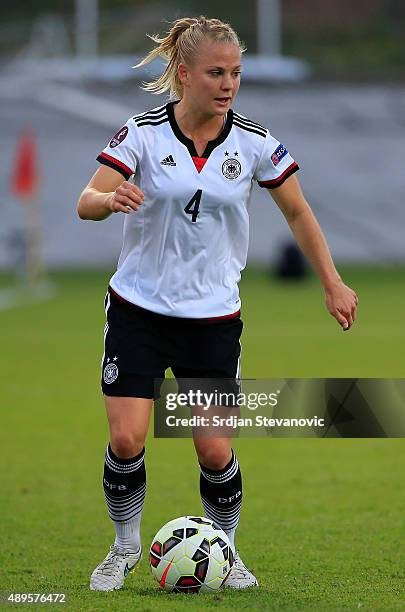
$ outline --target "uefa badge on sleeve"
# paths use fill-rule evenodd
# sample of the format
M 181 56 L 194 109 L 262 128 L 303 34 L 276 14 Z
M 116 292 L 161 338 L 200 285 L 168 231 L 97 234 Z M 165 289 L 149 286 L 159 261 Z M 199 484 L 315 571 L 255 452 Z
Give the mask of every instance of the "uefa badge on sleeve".
M 288 151 L 284 145 L 280 144 L 271 156 L 271 160 L 274 166 L 277 166 L 282 159 L 288 154 Z
M 128 126 L 124 126 L 114 135 L 109 144 L 110 148 L 114 148 L 118 146 L 126 137 L 128 133 Z

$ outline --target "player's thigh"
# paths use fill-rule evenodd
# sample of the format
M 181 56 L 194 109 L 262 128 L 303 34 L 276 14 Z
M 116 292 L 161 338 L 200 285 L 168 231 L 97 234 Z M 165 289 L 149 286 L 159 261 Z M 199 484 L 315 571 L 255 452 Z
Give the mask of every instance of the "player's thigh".
M 109 290 L 106 300 L 106 310 L 107 318 L 105 329 L 101 384 L 103 393 L 107 396 L 142 398 L 151 398 L 156 397 L 155 382 L 164 379 L 165 371 L 169 366 L 167 355 L 167 347 L 159 332 L 160 316 L 124 301 Z
M 227 424 L 227 417 L 232 417 L 236 412 L 235 403 L 231 400 L 236 398 L 240 389 L 237 377 L 239 373 L 240 347 L 240 340 L 243 324 L 239 317 L 235 319 L 212 325 L 197 325 L 189 329 L 188 335 L 190 350 L 187 356 L 187 364 L 180 360 L 172 366 L 172 370 L 179 384 L 179 390 L 186 393 L 190 387 L 194 391 L 198 390 L 209 395 L 214 392 L 229 396 L 230 405 L 227 401 L 225 406 L 210 406 L 207 411 L 204 407 L 194 406 L 191 411 L 192 415 L 204 417 L 209 424 L 193 427 L 193 437 L 195 449 L 200 463 L 209 469 L 218 470 L 226 466 L 231 459 L 232 436 L 234 432 L 232 425 Z M 215 417 L 221 418 L 221 427 L 213 425 Z
M 113 452 L 118 456 L 122 458 L 128 458 L 137 455 L 143 449 L 148 431 L 153 400 L 147 398 L 108 396 L 104 395 L 105 403 L 110 432 L 110 442 Z
M 241 346 L 240 340 L 243 328 L 243 323 L 239 316 L 235 318 L 219 322 L 203 324 L 199 323 L 184 325 L 181 331 L 183 340 L 181 346 L 181 351 L 176 356 L 176 362 L 170 365 L 176 378 L 203 378 L 207 377 L 218 378 L 236 378 L 239 373 Z

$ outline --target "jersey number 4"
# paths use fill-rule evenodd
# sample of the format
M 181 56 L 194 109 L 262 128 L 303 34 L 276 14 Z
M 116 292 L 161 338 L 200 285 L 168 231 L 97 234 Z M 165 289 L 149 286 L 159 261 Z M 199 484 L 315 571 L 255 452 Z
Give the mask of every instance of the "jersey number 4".
M 188 203 L 184 209 L 185 213 L 191 215 L 191 221 L 196 223 L 199 212 L 199 208 L 202 194 L 202 190 L 200 189 L 196 191 L 196 192 Z

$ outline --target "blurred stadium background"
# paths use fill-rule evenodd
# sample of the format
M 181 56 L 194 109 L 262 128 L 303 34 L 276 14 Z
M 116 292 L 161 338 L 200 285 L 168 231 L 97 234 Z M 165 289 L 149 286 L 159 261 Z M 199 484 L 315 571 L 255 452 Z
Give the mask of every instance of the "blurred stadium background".
M 23 241 L 14 240 L 21 230 L 23 212 L 10 191 L 18 137 L 27 128 L 33 129 L 38 143 L 40 173 L 38 195 L 43 220 L 42 251 L 48 267 L 111 266 L 120 249 L 122 219 L 116 216 L 103 225 L 80 222 L 73 212 L 77 196 L 97 167 L 95 156 L 127 117 L 164 101 L 139 90 L 139 79 L 147 77 L 146 71 L 131 70 L 136 58 L 150 48 L 145 34 L 163 30 L 166 20 L 203 11 L 231 21 L 248 47 L 242 86 L 237 103 L 238 110 L 269 127 L 287 146 L 303 168 L 299 176 L 307 196 L 318 217 L 337 261 L 391 264 L 405 261 L 403 164 L 405 121 L 405 88 L 402 80 L 405 68 L 405 10 L 402 2 L 377 0 L 365 2 L 307 0 L 302 2 L 266 0 L 249 3 L 233 2 L 231 14 L 226 4 L 189 2 L 98 1 L 86 0 L 55 2 L 43 0 L 24 3 L 24 9 L 3 5 L 0 32 L 0 109 L 2 163 L 0 169 L 0 269 L 13 267 Z M 275 260 L 283 243 L 289 240 L 289 230 L 265 191 L 255 188 L 251 208 L 252 236 L 249 262 L 263 265 Z
M 165 30 L 165 20 L 201 13 L 230 21 L 247 45 L 242 85 L 235 108 L 265 126 L 286 145 L 302 168 L 298 177 L 324 231 L 339 269 L 360 295 L 359 319 L 350 334 L 343 334 L 325 311 L 318 281 L 310 274 L 301 282 L 281 283 L 272 274 L 291 240 L 288 227 L 265 190 L 254 189 L 251 205 L 251 241 L 248 267 L 241 284 L 244 307 L 243 365 L 245 377 L 404 377 L 405 181 L 405 4 L 399 0 L 270 0 L 219 2 L 136 0 L 27 0 L 22 3 L 2 3 L 0 17 L 0 318 L 3 451 L 13 459 L 3 477 L 4 495 L 1 503 L 0 588 L 71 592 L 73 609 L 113 609 L 87 590 L 88 574 L 111 541 L 99 480 L 107 432 L 98 385 L 103 323 L 102 298 L 120 250 L 122 218 L 117 214 L 102 223 L 81 222 L 75 212 L 77 197 L 97 167 L 96 155 L 129 116 L 164 102 L 140 90 L 139 83 L 146 75 L 130 68 L 150 47 L 145 34 Z M 400 609 L 404 598 L 403 503 L 404 448 L 401 440 L 266 440 L 235 440 L 248 492 L 240 538 L 247 564 L 256 570 L 263 587 L 251 600 L 249 594 L 227 594 L 203 605 L 208 609 L 244 606 L 250 609 Z M 145 544 L 167 519 L 199 509 L 196 468 L 188 441 L 156 440 L 149 436 L 148 455 L 151 483 L 145 509 Z M 114 610 L 128 609 L 137 595 L 140 609 L 165 609 L 166 601 L 158 597 L 145 563 L 127 591 L 114 595 Z M 176 609 L 197 609 L 197 603 L 176 602 Z M 259 547 L 251 536 L 259 528 L 263 540 Z M 194 466 L 184 474 L 180 466 Z

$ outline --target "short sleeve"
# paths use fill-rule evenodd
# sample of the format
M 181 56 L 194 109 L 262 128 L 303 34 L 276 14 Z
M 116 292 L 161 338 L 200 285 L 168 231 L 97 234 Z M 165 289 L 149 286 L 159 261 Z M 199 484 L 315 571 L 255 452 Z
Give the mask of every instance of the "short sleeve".
M 138 131 L 133 119 L 129 119 L 126 123 L 112 138 L 109 143 L 97 157 L 97 161 L 114 169 L 122 174 L 126 180 L 135 173 L 140 155 L 140 144 Z
M 281 186 L 288 177 L 295 173 L 300 168 L 291 156 L 285 146 L 267 132 L 263 150 L 253 178 L 258 181 L 260 187 L 271 189 Z

